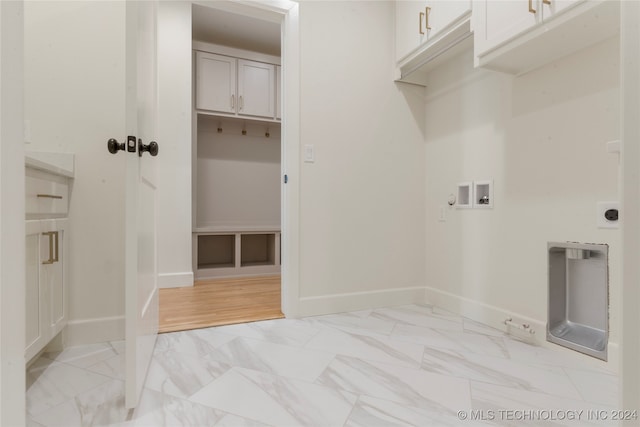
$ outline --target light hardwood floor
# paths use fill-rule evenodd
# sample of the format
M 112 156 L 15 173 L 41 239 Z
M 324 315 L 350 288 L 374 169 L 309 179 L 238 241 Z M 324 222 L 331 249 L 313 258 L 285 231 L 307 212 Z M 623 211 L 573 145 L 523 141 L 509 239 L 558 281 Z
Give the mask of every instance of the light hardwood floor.
M 196 282 L 193 287 L 160 289 L 159 298 L 159 332 L 170 332 L 215 326 L 279 318 L 285 317 L 281 311 L 281 281 L 280 276 L 259 277 L 224 279 L 215 279 Z

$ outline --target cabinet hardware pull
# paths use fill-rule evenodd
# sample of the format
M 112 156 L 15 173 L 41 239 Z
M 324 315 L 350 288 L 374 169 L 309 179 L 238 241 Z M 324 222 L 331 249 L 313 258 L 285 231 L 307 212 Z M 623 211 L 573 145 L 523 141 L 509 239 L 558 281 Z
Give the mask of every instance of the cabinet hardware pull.
M 431 30 L 431 28 L 429 24 L 429 17 L 431 9 L 431 7 L 426 7 L 425 10 L 425 27 L 427 30 Z
M 59 233 L 57 230 L 55 233 L 54 231 L 55 247 L 55 255 L 53 261 L 54 262 L 59 262 Z
M 242 110 L 244 106 L 243 97 L 244 96 L 240 95 L 239 100 L 239 109 Z
M 44 194 L 37 194 L 37 198 L 44 198 L 59 199 L 63 199 L 63 196 L 54 195 Z
M 533 8 L 533 0 L 529 0 L 528 2 L 529 8 L 529 12 L 535 14 L 537 13 L 536 9 Z
M 419 34 L 423 35 L 425 34 L 423 30 L 422 29 L 423 25 L 422 24 L 423 18 L 425 14 L 422 12 L 420 12 L 419 15 Z
M 235 107 L 235 96 L 233 95 L 231 95 L 231 108 L 234 109 Z
M 544 4 L 551 5 L 551 0 L 542 0 Z
M 54 249 L 53 244 L 53 238 L 54 232 L 43 232 L 42 235 L 48 236 L 49 240 L 49 256 L 48 260 L 44 261 L 42 261 L 42 264 L 48 265 L 49 264 L 53 264 L 55 261 L 53 257 Z
M 42 235 L 48 236 L 49 240 L 49 259 L 41 263 L 43 264 L 49 265 L 54 263 L 59 261 L 59 231 L 53 232 L 43 232 Z

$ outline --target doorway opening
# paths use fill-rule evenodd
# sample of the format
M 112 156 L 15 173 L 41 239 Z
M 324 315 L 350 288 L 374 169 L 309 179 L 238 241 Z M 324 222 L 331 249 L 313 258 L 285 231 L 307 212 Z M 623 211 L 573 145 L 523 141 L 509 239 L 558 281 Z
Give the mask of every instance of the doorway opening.
M 282 209 L 283 142 L 281 129 L 282 117 L 281 111 L 282 73 L 281 51 L 282 17 L 276 13 L 245 14 L 226 10 L 219 4 L 192 4 L 193 93 L 192 148 L 193 269 L 195 280 L 194 287 L 162 289 L 160 293 L 160 332 L 165 332 L 284 317 L 281 307 L 281 282 L 283 226 Z

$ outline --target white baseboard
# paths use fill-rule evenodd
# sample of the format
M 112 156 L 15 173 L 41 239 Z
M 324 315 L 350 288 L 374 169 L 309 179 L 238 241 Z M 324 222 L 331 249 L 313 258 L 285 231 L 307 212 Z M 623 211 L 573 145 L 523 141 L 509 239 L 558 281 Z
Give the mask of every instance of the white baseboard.
M 443 291 L 435 288 L 427 287 L 425 291 L 425 302 L 429 304 L 455 313 L 472 320 L 489 326 L 530 342 L 562 352 L 593 365 L 598 366 L 613 372 L 617 372 L 619 364 L 619 347 L 617 343 L 609 343 L 608 350 L 608 363 L 570 349 L 546 341 L 546 321 L 531 318 L 515 312 Z M 519 324 L 528 324 L 535 334 L 530 333 L 516 328 L 507 326 L 504 322 L 508 318 Z
M 64 330 L 65 335 L 63 339 L 66 346 L 74 346 L 113 341 L 123 340 L 125 335 L 125 316 L 115 316 L 109 317 L 69 321 Z
M 408 287 L 404 288 L 379 290 L 327 295 L 315 297 L 303 297 L 299 299 L 298 309 L 298 313 L 301 317 L 367 309 L 371 308 L 420 303 L 424 302 L 424 287 Z
M 167 288 L 188 287 L 193 286 L 194 282 L 194 276 L 193 272 L 182 272 L 178 273 L 166 273 L 158 275 L 158 288 Z

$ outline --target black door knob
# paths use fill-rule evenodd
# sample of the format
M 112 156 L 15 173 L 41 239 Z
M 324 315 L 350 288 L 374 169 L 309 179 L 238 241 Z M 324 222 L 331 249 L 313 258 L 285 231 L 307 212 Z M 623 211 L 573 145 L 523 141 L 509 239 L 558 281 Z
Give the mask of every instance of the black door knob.
M 107 142 L 108 147 L 108 151 L 112 154 L 115 154 L 120 150 L 124 151 L 126 149 L 125 147 L 125 143 L 118 143 L 116 139 L 110 138 Z
M 154 157 L 157 156 L 159 150 L 159 146 L 158 145 L 155 141 L 151 141 L 148 145 L 143 144 L 141 139 L 139 139 L 138 142 L 138 150 L 139 156 L 142 156 L 143 152 L 149 152 L 150 155 Z

